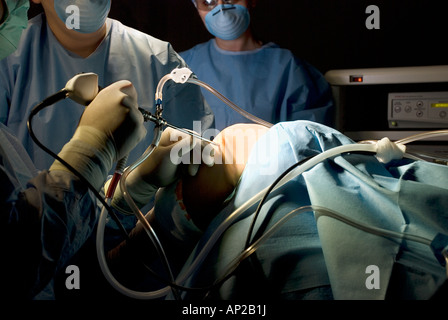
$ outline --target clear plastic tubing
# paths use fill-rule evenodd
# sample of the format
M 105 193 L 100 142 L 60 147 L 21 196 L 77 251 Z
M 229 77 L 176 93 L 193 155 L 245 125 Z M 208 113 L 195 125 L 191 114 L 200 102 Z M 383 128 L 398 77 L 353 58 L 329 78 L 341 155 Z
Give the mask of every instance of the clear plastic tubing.
M 406 144 L 417 141 L 432 138 L 436 138 L 448 135 L 448 130 L 440 130 L 436 131 L 432 131 L 420 133 L 403 139 L 396 141 L 396 144 Z
M 122 285 L 113 275 L 108 267 L 104 249 L 104 232 L 107 219 L 107 210 L 103 206 L 99 219 L 97 230 L 96 244 L 97 254 L 101 270 L 109 283 L 119 292 L 129 297 L 136 299 L 154 299 L 164 297 L 170 292 L 171 288 L 167 287 L 157 290 L 148 292 L 144 292 L 132 290 Z M 150 155 L 159 143 L 161 136 L 161 129 L 156 126 L 154 140 L 141 157 L 133 164 L 125 170 L 120 180 L 120 187 L 126 200 L 137 217 L 142 224 L 144 228 L 151 240 L 156 242 L 156 247 L 162 248 L 161 245 L 149 223 L 144 216 L 129 194 L 126 187 L 126 179 L 128 175 Z M 111 198 L 107 198 L 106 201 L 110 206 Z
M 166 296 L 169 291 L 169 288 L 165 288 L 157 291 L 149 292 L 143 292 L 132 290 L 122 285 L 113 275 L 108 267 L 107 262 L 105 255 L 104 248 L 104 233 L 107 217 L 107 211 L 103 206 L 99 219 L 97 230 L 97 234 L 96 243 L 97 253 L 99 264 L 104 276 L 111 285 L 113 287 L 119 292 L 131 298 L 138 299 L 153 299 L 162 297 Z M 110 204 L 110 198 L 106 201 Z
M 242 109 L 219 92 L 215 89 L 209 85 L 197 79 L 191 78 L 190 78 L 186 81 L 200 86 L 208 90 L 225 103 L 234 110 L 239 113 L 243 116 L 252 121 L 261 125 L 265 126 L 269 128 L 273 126 L 274 125 L 270 123 L 253 115 Z
M 156 88 L 155 98 L 156 104 L 162 101 L 163 95 L 162 91 L 164 86 L 167 81 L 171 80 L 177 83 L 184 83 L 186 82 L 198 85 L 208 90 L 218 98 L 234 110 L 255 123 L 265 126 L 269 128 L 273 126 L 273 124 L 257 117 L 239 107 L 234 103 L 211 86 L 202 81 L 195 78 L 190 77 L 192 71 L 187 68 L 182 68 L 180 69 L 175 69 L 172 73 L 168 74 L 161 78 Z M 180 75 L 181 74 L 187 75 L 184 77 L 177 77 L 175 71 L 179 71 Z
M 158 101 L 162 101 L 163 100 L 163 96 L 162 94 L 165 83 L 170 80 L 173 80 L 173 77 L 171 73 L 169 74 L 167 74 L 160 79 L 156 88 L 155 99 L 156 103 L 158 103 Z
M 415 235 L 392 231 L 376 227 L 373 227 L 345 216 L 333 210 L 315 205 L 311 205 L 309 206 L 305 206 L 292 210 L 278 221 L 250 246 L 247 248 L 238 256 L 229 263 L 223 274 L 216 282 L 219 282 L 236 269 L 241 262 L 255 252 L 261 245 L 261 244 L 279 230 L 281 226 L 293 217 L 302 213 L 314 211 L 315 215 L 315 219 L 317 220 L 322 216 L 326 216 L 331 217 L 358 229 L 378 236 L 408 240 L 418 242 L 428 246 L 431 246 L 431 240 Z

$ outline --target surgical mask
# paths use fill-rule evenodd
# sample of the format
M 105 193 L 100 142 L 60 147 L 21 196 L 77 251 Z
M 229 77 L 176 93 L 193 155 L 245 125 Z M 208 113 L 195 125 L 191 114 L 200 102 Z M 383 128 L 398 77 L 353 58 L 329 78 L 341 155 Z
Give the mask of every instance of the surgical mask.
M 246 7 L 239 5 L 229 5 L 223 4 L 217 6 L 204 17 L 207 30 L 216 37 L 225 40 L 234 40 L 241 36 L 246 31 L 249 26 L 250 20 L 250 15 L 248 10 Z
M 29 0 L 5 0 L 6 6 L 4 9 L 4 14 L 6 17 L 5 21 L 0 25 L 0 60 L 6 57 L 10 54 L 16 50 L 21 37 L 22 31 L 27 27 L 28 19 Z
M 104 25 L 110 10 L 111 0 L 54 0 L 54 7 L 57 14 L 62 21 L 66 24 L 67 28 L 72 29 L 81 33 L 92 33 L 100 29 Z

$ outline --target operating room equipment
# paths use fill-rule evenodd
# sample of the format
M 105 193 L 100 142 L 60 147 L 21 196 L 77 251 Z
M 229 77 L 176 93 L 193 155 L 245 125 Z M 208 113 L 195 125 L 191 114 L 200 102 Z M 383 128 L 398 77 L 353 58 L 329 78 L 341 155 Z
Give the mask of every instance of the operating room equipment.
M 438 128 L 448 126 L 448 91 L 442 92 L 397 92 L 389 93 L 388 98 L 388 114 L 389 128 Z
M 448 127 L 447 105 L 448 97 L 448 65 L 400 67 L 353 69 L 340 69 L 330 70 L 325 73 L 325 77 L 331 86 L 336 108 L 336 119 L 335 128 L 355 141 L 376 140 L 387 137 L 395 141 L 423 132 L 444 129 Z M 448 157 L 448 147 L 446 135 L 418 141 L 408 145 L 408 150 L 417 153 L 431 154 L 434 159 Z
M 380 162 L 386 163 L 394 159 L 405 157 L 415 158 L 414 156 L 406 154 L 406 144 L 430 137 L 440 137 L 448 134 L 448 130 L 440 130 L 403 139 L 395 143 L 386 138 L 376 143 L 351 144 L 333 148 L 310 159 L 287 173 L 277 184 L 275 188 L 266 188 L 247 201 L 230 215 L 225 220 L 214 232 L 189 268 L 178 276 L 173 284 L 181 286 L 185 281 L 201 264 L 212 248 L 221 236 L 236 219 L 255 203 L 260 200 L 267 194 L 278 188 L 317 164 L 325 160 L 344 153 L 351 153 L 362 152 L 375 153 Z M 97 248 L 101 265 L 106 277 L 118 291 L 133 298 L 144 299 L 151 299 L 166 296 L 173 287 L 169 286 L 152 292 L 137 292 L 127 289 L 115 280 L 112 275 L 108 274 L 107 265 L 102 250 L 106 211 L 104 207 L 100 217 L 97 239 Z M 312 210 L 316 212 L 316 216 L 327 215 L 338 218 L 364 230 L 385 236 L 401 237 L 431 245 L 430 239 L 422 239 L 403 233 L 394 233 L 362 225 L 326 208 L 314 207 L 307 207 L 294 210 L 281 221 L 278 226 L 285 222 L 288 218 L 301 212 Z M 126 169 L 120 182 L 132 208 L 133 204 L 132 198 L 126 191 L 125 181 L 127 175 L 145 159 L 157 146 L 161 135 L 160 125 L 157 126 L 154 140 L 140 160 Z M 277 224 L 253 243 L 241 254 L 239 258 L 231 263 L 227 269 L 228 271 L 217 282 L 226 277 L 228 272 L 232 272 L 242 260 L 249 256 L 264 240 L 277 230 Z M 157 247 L 163 248 L 161 243 L 157 244 L 157 237 L 149 224 L 134 203 L 133 212 L 138 211 L 137 216 L 141 222 L 146 223 L 147 232 Z M 161 101 L 161 95 L 157 95 L 156 99 L 158 106 L 158 116 L 160 120 L 162 114 Z M 446 245 L 440 253 L 446 257 Z M 80 100 L 88 100 L 88 96 Z M 167 267 L 170 262 L 166 261 Z M 188 81 L 183 78 L 184 83 Z M 54 96 L 51 101 L 55 100 Z

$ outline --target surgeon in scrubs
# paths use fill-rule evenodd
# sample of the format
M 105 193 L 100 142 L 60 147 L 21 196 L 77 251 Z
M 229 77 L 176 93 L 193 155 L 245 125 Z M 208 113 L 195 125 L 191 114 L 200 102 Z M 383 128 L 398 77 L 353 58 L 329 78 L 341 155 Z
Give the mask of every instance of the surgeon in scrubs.
M 185 63 L 169 44 L 126 26 L 115 20 L 108 18 L 111 0 L 90 1 L 66 0 L 33 0 L 33 2 L 42 5 L 44 12 L 31 19 L 21 38 L 16 51 L 0 62 L 0 122 L 8 126 L 23 144 L 38 169 L 48 168 L 54 160 L 34 144 L 27 131 L 26 122 L 30 110 L 42 100 L 63 88 L 69 79 L 80 72 L 92 72 L 98 75 L 100 88 L 104 88 L 119 80 L 125 79 L 132 82 L 138 93 L 138 104 L 154 113 L 156 87 L 160 79 L 177 67 L 184 67 Z M 193 129 L 194 121 L 198 121 L 198 127 L 204 130 L 213 125 L 213 115 L 201 94 L 199 87 L 191 84 L 177 84 L 169 82 L 163 96 L 164 118 L 176 126 Z M 66 99 L 47 109 L 36 120 L 36 135 L 50 149 L 54 151 L 60 150 L 64 144 L 73 134 L 84 107 Z M 129 163 L 135 161 L 146 149 L 153 137 L 153 130 L 150 123 L 145 123 L 149 135 L 129 154 Z
M 64 272 L 68 261 L 80 248 L 94 230 L 98 215 L 98 208 L 95 196 L 80 179 L 58 161 L 54 161 L 50 167 L 39 172 L 35 167 L 22 145 L 4 124 L 0 124 L 0 197 L 1 209 L 0 230 L 2 258 L 0 272 L 3 276 L 2 285 L 4 292 L 3 300 L 54 299 L 54 278 L 57 273 Z M 128 81 L 118 81 L 102 91 L 88 106 L 80 119 L 74 136 L 67 140 L 59 156 L 66 161 L 86 179 L 97 192 L 101 189 L 114 162 L 132 149 L 143 137 L 146 131 L 143 125 L 143 117 L 137 109 L 137 94 L 133 85 Z M 28 0 L 20 1 L 12 1 L 0 2 L 0 60 L 14 52 L 27 23 Z
M 226 299 L 263 301 L 277 299 L 407 299 L 420 300 L 433 298 L 447 281 L 446 267 L 429 244 L 412 240 L 411 235 L 432 241 L 442 234 L 441 248 L 448 245 L 448 224 L 446 208 L 448 204 L 448 169 L 445 165 L 396 157 L 387 159 L 370 154 L 353 152 L 334 156 L 316 165 L 271 193 L 262 207 L 251 235 L 257 239 L 287 215 L 291 217 L 258 247 L 257 251 L 239 265 L 232 277 L 210 289 L 216 280 L 224 277 L 228 268 L 245 248 L 246 241 L 258 202 L 231 221 L 201 264 L 180 285 L 205 289 L 182 292 L 183 299 Z M 252 124 L 236 124 L 224 130 L 213 140 L 221 146 L 215 150 L 213 165 L 206 161 L 202 163 L 193 177 L 180 174 L 182 170 L 163 175 L 159 170 L 170 154 L 169 145 L 150 156 L 130 181 L 129 191 L 140 206 L 156 191 L 155 207 L 145 215 L 159 237 L 177 274 L 188 271 L 214 234 L 232 214 L 254 195 L 268 187 L 291 166 L 337 147 L 354 144 L 352 140 L 334 129 L 314 122 L 300 120 L 279 123 L 268 129 Z M 148 248 L 147 236 L 140 225 L 131 232 L 131 239 L 110 252 L 110 263 L 127 284 L 142 285 L 144 275 L 149 275 L 138 259 L 132 258 L 133 250 L 154 263 L 156 254 Z M 314 205 L 333 210 L 341 216 L 358 223 L 358 228 L 333 217 L 310 211 L 289 215 L 295 210 L 306 205 Z M 126 204 L 118 191 L 113 207 L 126 212 Z M 379 229 L 406 235 L 392 237 L 381 235 Z M 376 270 L 377 279 L 372 281 L 372 270 Z M 377 229 L 360 228 L 360 223 Z M 231 144 L 238 140 L 242 144 Z
M 251 12 L 257 4 L 257 0 L 231 0 L 227 1 L 207 0 L 193 0 L 196 9 L 208 31 L 213 35 L 212 39 L 204 43 L 199 44 L 188 50 L 180 53 L 190 67 L 199 79 L 212 86 L 237 105 L 252 114 L 268 122 L 275 123 L 282 121 L 303 119 L 331 125 L 333 120 L 333 103 L 330 87 L 320 72 L 307 62 L 296 57 L 289 51 L 271 42 L 264 43 L 255 37 L 251 27 Z M 203 90 L 204 96 L 215 114 L 216 128 L 220 130 L 236 123 L 248 122 L 248 120 L 227 106 L 208 91 Z

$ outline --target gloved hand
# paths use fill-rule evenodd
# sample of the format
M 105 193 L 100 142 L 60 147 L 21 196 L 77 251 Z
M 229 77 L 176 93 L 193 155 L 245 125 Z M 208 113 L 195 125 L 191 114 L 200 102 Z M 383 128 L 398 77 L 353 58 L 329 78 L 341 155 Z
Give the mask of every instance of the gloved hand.
M 211 145 L 187 134 L 171 128 L 166 128 L 163 132 L 158 146 L 147 159 L 130 173 L 126 180 L 126 186 L 129 193 L 139 207 L 146 205 L 154 195 L 158 188 L 167 186 L 179 179 L 182 174 L 187 174 L 191 176 L 195 176 L 201 163 L 204 163 L 211 167 L 214 163 L 214 149 Z M 117 187 L 112 202 L 112 206 L 124 213 L 132 213 L 122 194 L 121 188 Z
M 101 91 L 85 110 L 72 139 L 64 146 L 59 155 L 62 159 L 66 161 L 85 177 L 97 190 L 101 187 L 114 163 L 131 151 L 146 133 L 143 123 L 143 117 L 137 107 L 137 94 L 132 83 L 126 80 L 122 80 L 114 83 Z M 49 171 L 58 170 L 70 171 L 61 162 L 55 161 Z

